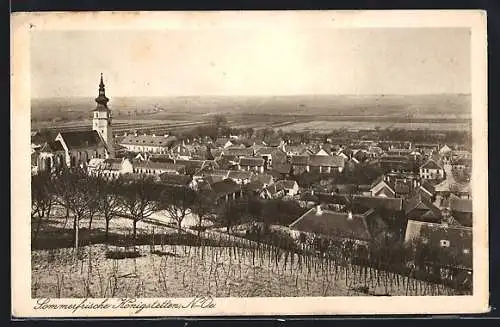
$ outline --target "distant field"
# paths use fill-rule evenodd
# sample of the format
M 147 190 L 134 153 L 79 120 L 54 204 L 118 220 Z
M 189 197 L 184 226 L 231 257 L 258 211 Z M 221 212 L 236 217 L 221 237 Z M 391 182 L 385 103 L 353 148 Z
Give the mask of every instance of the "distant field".
M 162 97 L 146 98 L 135 97 L 125 98 L 112 98 L 109 105 L 113 112 L 115 130 L 122 131 L 137 129 L 173 129 L 189 128 L 210 122 L 214 114 L 224 114 L 234 127 L 248 127 L 259 128 L 268 127 L 286 130 L 316 130 L 323 131 L 342 128 L 362 129 L 380 127 L 416 129 L 459 130 L 470 128 L 470 95 L 427 95 L 423 96 L 300 96 L 278 97 L 184 97 L 166 98 Z M 95 104 L 92 98 L 72 98 L 64 99 L 32 99 L 32 128 L 73 129 L 85 129 L 90 127 L 90 116 Z

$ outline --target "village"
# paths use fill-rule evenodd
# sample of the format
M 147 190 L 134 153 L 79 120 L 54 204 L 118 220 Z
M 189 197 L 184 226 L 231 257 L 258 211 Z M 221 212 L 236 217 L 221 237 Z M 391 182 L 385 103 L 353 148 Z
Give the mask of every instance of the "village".
M 32 179 L 68 169 L 74 169 L 105 181 L 117 189 L 137 189 L 137 184 L 148 182 L 155 185 L 151 192 L 161 194 L 168 190 L 168 205 L 153 206 L 149 213 L 142 212 L 138 217 L 133 211 L 139 204 L 135 202 L 119 213 L 124 217 L 130 216 L 134 222 L 152 220 L 157 211 L 166 211 L 179 229 L 230 234 L 245 239 L 279 246 L 288 242 L 276 239 L 282 237 L 303 248 L 306 244 L 317 253 L 327 253 L 338 245 L 344 248 L 349 244 L 353 262 L 363 262 L 372 247 L 387 255 L 386 269 L 399 264 L 401 272 L 409 267 L 429 274 L 424 279 L 436 278 L 470 289 L 472 281 L 472 200 L 470 181 L 472 162 L 471 148 L 465 144 L 449 142 L 439 137 L 426 141 L 411 138 L 411 132 L 396 139 L 383 138 L 380 131 L 335 131 L 330 134 L 232 128 L 223 115 L 215 115 L 212 126 L 194 129 L 181 133 L 132 131 L 119 135 L 112 130 L 112 116 L 101 75 L 96 109 L 92 112 L 93 126 L 90 131 L 62 131 L 49 140 L 41 131 L 32 131 Z M 398 262 L 396 251 L 410 244 L 419 247 L 425 258 Z M 199 200 L 201 193 L 207 201 Z

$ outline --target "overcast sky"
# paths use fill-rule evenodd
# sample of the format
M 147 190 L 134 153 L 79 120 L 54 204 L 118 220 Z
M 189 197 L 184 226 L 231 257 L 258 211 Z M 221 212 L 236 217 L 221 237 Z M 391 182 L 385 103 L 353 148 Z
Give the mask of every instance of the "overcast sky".
M 147 31 L 53 31 L 33 32 L 31 42 L 32 97 L 95 96 L 100 72 L 104 74 L 108 97 L 120 96 L 232 95 L 365 94 L 415 94 L 470 93 L 470 35 L 468 29 L 421 28 L 417 29 L 335 29 L 331 28 L 311 29 L 287 29 L 277 26 L 274 30 L 257 28 Z

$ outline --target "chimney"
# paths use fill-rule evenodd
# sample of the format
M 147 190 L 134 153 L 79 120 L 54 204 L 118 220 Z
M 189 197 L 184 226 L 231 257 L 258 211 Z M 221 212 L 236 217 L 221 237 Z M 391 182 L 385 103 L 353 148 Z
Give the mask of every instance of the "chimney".
M 317 205 L 316 208 L 316 215 L 322 215 L 322 213 L 323 213 L 320 205 Z

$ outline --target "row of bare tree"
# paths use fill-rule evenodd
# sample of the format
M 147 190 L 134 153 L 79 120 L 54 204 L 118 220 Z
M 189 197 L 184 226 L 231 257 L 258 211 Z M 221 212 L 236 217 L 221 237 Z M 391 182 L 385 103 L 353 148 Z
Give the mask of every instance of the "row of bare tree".
M 134 240 L 137 235 L 137 223 L 146 219 L 157 210 L 165 210 L 176 223 L 180 232 L 184 218 L 191 212 L 196 213 L 200 231 L 203 222 L 214 209 L 214 195 L 208 191 L 195 191 L 186 187 L 178 187 L 165 185 L 157 182 L 152 177 L 144 175 L 129 176 L 125 175 L 112 179 L 104 178 L 100 173 L 89 174 L 83 169 L 63 169 L 52 173 L 42 172 L 32 177 L 31 189 L 32 195 L 32 220 L 36 223 L 33 235 L 33 241 L 37 240 L 42 223 L 49 220 L 53 205 L 59 205 L 66 209 L 66 224 L 71 216 L 73 220 L 74 240 L 75 248 L 79 247 L 78 242 L 80 223 L 84 219 L 88 221 L 88 231 L 90 232 L 94 218 L 99 217 L 105 221 L 105 237 L 108 238 L 110 221 L 117 216 L 124 216 L 132 219 Z

